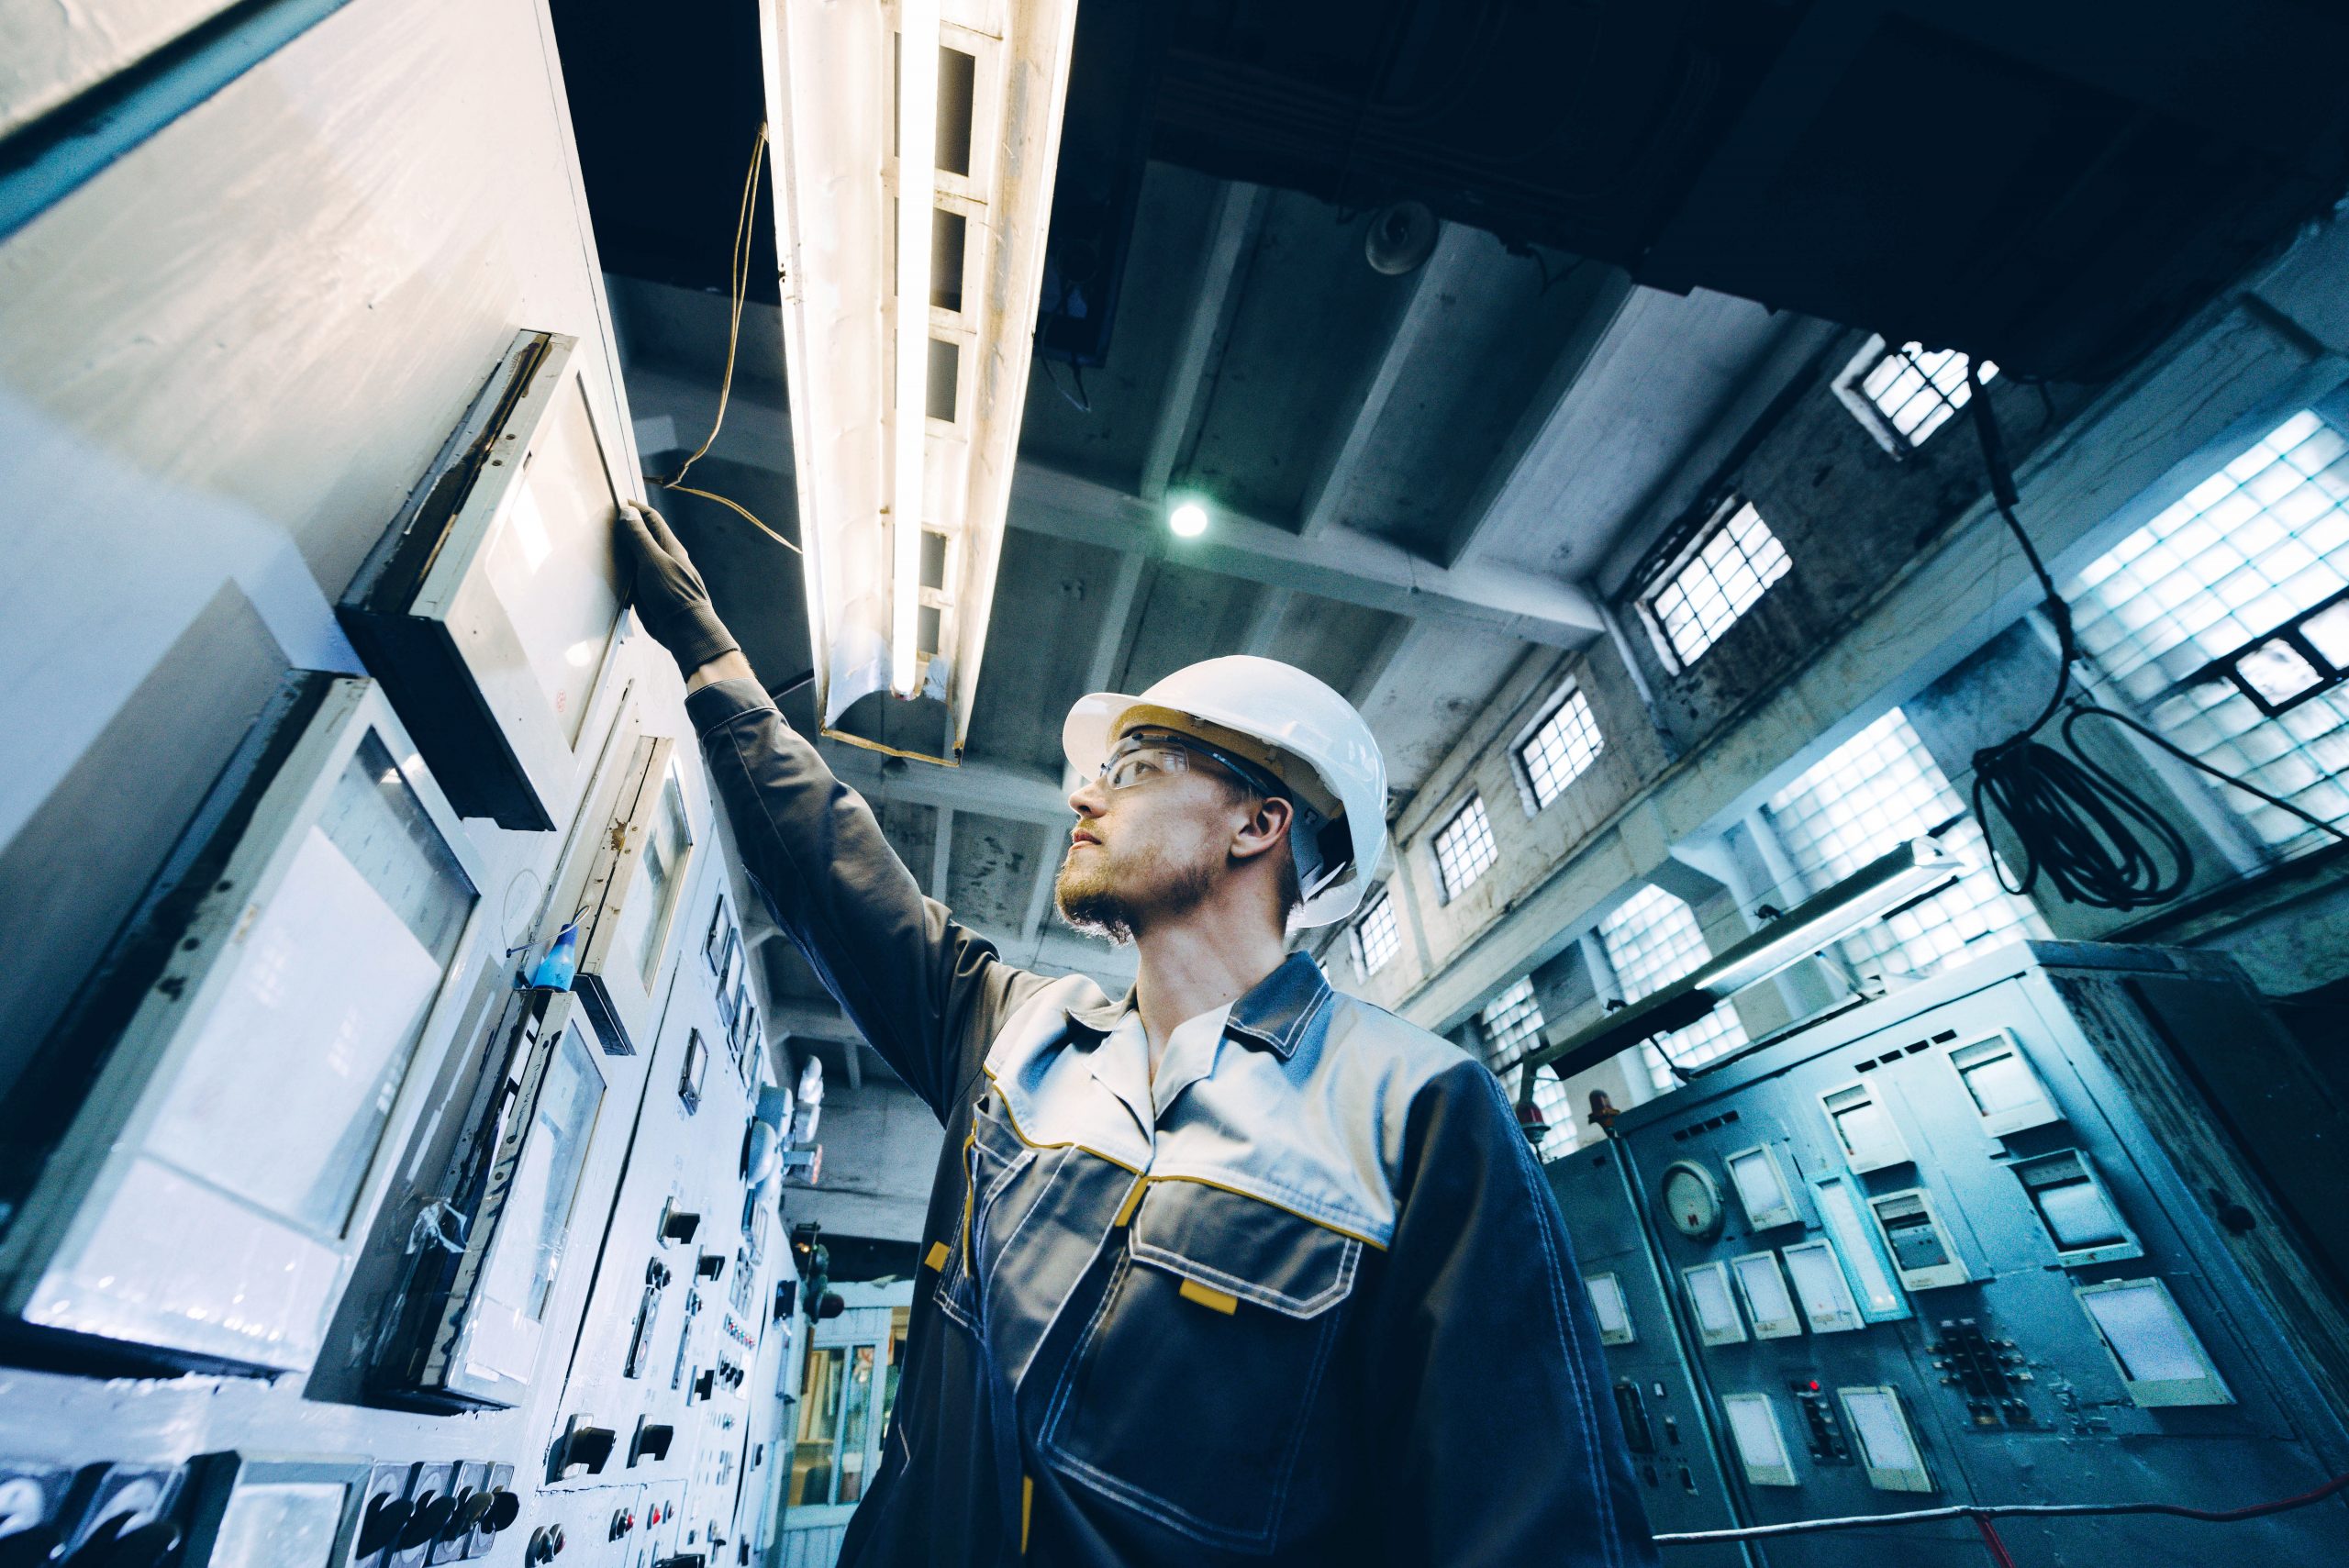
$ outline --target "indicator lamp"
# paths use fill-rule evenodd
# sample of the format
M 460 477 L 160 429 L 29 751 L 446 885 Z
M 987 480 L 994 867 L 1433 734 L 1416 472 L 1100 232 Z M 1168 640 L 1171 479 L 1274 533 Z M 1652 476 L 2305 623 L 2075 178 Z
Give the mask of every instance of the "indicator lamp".
M 1175 506 L 1169 515 L 1168 523 L 1173 533 L 1181 538 L 1195 538 L 1203 534 L 1208 528 L 1208 518 L 1205 508 L 1195 502 L 1185 502 Z

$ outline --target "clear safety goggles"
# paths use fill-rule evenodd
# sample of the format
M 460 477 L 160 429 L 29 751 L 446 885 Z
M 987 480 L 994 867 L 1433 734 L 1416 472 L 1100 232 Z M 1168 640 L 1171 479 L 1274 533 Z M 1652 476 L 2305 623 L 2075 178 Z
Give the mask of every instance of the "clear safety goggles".
M 1154 735 L 1139 733 L 1121 740 L 1100 766 L 1097 777 L 1109 791 L 1121 791 L 1160 777 L 1182 773 L 1204 764 L 1240 779 L 1252 787 L 1271 794 L 1265 782 L 1252 776 L 1251 772 L 1210 749 Z

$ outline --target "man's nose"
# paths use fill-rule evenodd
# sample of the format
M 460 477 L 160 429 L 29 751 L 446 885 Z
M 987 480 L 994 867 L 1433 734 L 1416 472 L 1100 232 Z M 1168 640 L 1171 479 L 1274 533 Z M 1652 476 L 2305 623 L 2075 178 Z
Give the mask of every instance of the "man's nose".
M 1100 780 L 1097 777 L 1089 777 L 1083 780 L 1067 796 L 1068 805 L 1082 817 L 1093 817 L 1100 816 L 1106 811 L 1107 802 Z

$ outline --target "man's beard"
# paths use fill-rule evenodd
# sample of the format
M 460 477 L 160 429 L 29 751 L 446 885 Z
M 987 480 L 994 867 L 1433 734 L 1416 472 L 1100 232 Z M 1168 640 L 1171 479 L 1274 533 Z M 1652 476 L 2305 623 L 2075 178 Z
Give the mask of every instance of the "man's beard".
M 1173 867 L 1155 855 L 1147 870 L 1154 874 L 1140 878 L 1130 867 L 1122 877 L 1113 877 L 1106 849 L 1097 848 L 1093 864 L 1079 867 L 1073 848 L 1055 878 L 1055 906 L 1063 920 L 1079 932 L 1125 946 L 1154 917 L 1183 913 L 1203 902 L 1214 886 L 1216 869 L 1204 863 Z M 1130 884 L 1140 879 L 1151 884 L 1143 896 L 1134 896 Z

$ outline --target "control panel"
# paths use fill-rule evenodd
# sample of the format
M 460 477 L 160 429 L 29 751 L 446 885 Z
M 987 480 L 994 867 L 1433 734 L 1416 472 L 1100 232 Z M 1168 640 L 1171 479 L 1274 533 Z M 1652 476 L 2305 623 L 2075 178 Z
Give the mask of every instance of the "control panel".
M 1671 1532 L 1899 1511 L 1942 1503 L 2164 1501 L 2221 1509 L 2299 1493 L 2349 1466 L 2349 1446 L 2280 1294 L 2244 1267 L 2282 1268 L 2273 1253 L 2252 1259 L 2149 1126 L 2139 1097 L 2177 1036 L 2126 973 L 2139 965 L 2217 989 L 2241 1018 L 2248 994 L 2229 975 L 2157 952 L 2049 946 L 1999 954 L 1791 1035 L 1619 1118 L 1609 1140 L 1550 1163 L 1614 1382 L 1614 1398 L 1656 1529 Z M 2349 1521 L 2321 1508 L 2197 1537 L 2132 1519 L 2006 1521 L 2000 1528 L 2017 1555 L 2066 1561 L 2073 1552 L 2176 1563 L 2349 1558 Z M 1930 1532 L 1785 1537 L 1766 1545 L 1772 1563 L 1858 1565 L 1894 1551 L 1917 1566 L 1977 1562 L 1979 1542 Z M 1675 1562 L 1737 1560 L 1725 1547 L 1675 1551 Z

